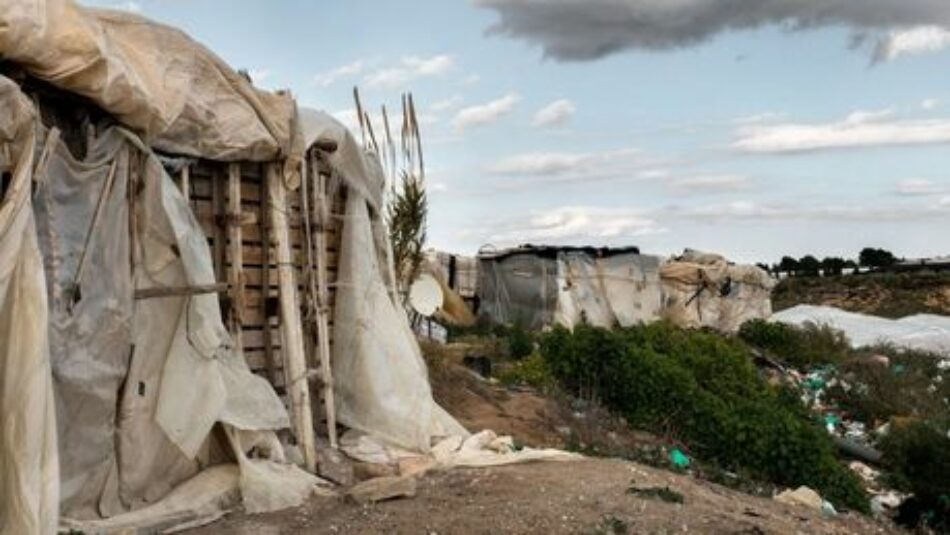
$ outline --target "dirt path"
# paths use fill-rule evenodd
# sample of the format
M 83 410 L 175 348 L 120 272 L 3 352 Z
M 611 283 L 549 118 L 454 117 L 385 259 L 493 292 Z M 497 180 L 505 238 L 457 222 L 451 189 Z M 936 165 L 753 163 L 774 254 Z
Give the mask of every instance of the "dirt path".
M 619 460 L 592 459 L 575 462 L 549 462 L 480 469 L 459 469 L 422 476 L 416 496 L 361 507 L 342 498 L 315 498 L 301 508 L 276 513 L 251 516 L 232 514 L 215 524 L 192 532 L 205 534 L 366 533 L 708 533 L 754 534 L 771 533 L 845 534 L 898 533 L 891 528 L 856 515 L 840 515 L 831 519 L 806 509 L 784 505 L 770 499 L 754 497 L 690 477 Z M 626 491 L 632 484 L 639 488 L 668 487 L 684 496 L 682 504 L 631 495 Z

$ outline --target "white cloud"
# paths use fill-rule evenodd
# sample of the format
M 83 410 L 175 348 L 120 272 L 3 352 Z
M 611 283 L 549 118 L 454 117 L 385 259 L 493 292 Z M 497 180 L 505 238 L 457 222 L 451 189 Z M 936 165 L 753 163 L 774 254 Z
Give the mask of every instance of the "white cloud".
M 752 153 L 790 153 L 834 149 L 894 145 L 912 145 L 946 143 L 950 142 L 950 120 L 945 119 L 925 120 L 894 119 L 892 109 L 872 112 L 857 111 L 849 115 L 843 120 L 826 123 L 785 123 L 741 126 L 737 129 L 736 137 L 731 146 L 735 150 Z
M 497 99 L 482 104 L 464 108 L 458 112 L 453 120 L 453 124 L 457 129 L 461 129 L 488 124 L 493 122 L 511 113 L 522 98 L 516 93 L 511 92 Z
M 887 223 L 913 221 L 930 221 L 935 217 L 950 217 L 950 206 L 944 206 L 939 203 L 922 204 L 918 203 L 906 203 L 876 206 L 795 204 L 784 202 L 762 203 L 740 200 L 727 203 L 682 208 L 675 207 L 668 209 L 674 215 L 702 221 L 724 222 L 731 221 L 761 221 L 765 222 L 788 221 L 826 221 L 830 223 L 855 222 L 870 223 Z
M 143 10 L 143 6 L 139 2 L 132 0 L 122 2 L 118 3 L 113 6 L 114 9 L 136 13 L 141 13 Z
M 750 185 L 750 180 L 746 176 L 726 174 L 724 175 L 700 175 L 674 178 L 668 181 L 668 184 L 675 193 L 683 195 L 707 193 L 718 193 L 738 191 L 748 189 Z
M 922 101 L 920 105 L 921 109 L 929 111 L 929 110 L 933 110 L 937 108 L 940 104 L 939 100 L 931 98 L 929 98 Z
M 533 126 L 542 128 L 546 128 L 562 126 L 573 116 L 576 111 L 576 107 L 569 99 L 560 99 L 554 101 L 537 111 L 532 122 Z
M 950 186 L 938 184 L 928 179 L 916 178 L 912 178 L 899 181 L 896 186 L 896 192 L 901 195 L 908 196 L 923 196 L 940 194 L 950 192 Z
M 429 108 L 432 113 L 441 113 L 454 110 L 460 106 L 464 100 L 461 95 L 453 95 L 451 97 L 434 102 Z
M 580 242 L 587 243 L 641 236 L 665 232 L 658 222 L 641 210 L 622 208 L 612 208 L 585 206 L 564 206 L 551 209 L 532 211 L 529 216 L 504 223 L 502 228 L 497 228 L 488 236 L 488 241 L 497 245 L 537 242 L 553 243 L 560 242 Z
M 341 79 L 358 75 L 364 70 L 364 64 L 362 60 L 357 60 L 350 63 L 343 65 L 322 73 L 319 73 L 313 77 L 314 84 L 321 87 L 328 87 Z
M 628 148 L 601 152 L 548 152 L 528 153 L 505 157 L 489 166 L 486 170 L 489 174 L 511 176 L 535 176 L 549 178 L 599 178 L 628 175 L 634 177 L 642 163 L 640 157 L 642 153 L 637 149 Z
M 950 31 L 943 27 L 930 25 L 903 29 L 893 30 L 880 40 L 875 48 L 873 60 L 877 62 L 884 61 L 891 61 L 902 56 L 916 55 L 935 52 L 939 51 L 950 46 Z
M 455 65 L 453 56 L 442 54 L 430 57 L 404 56 L 396 66 L 379 69 L 367 75 L 364 80 L 367 86 L 390 89 L 399 89 L 409 82 L 419 78 L 441 75 L 450 71 Z

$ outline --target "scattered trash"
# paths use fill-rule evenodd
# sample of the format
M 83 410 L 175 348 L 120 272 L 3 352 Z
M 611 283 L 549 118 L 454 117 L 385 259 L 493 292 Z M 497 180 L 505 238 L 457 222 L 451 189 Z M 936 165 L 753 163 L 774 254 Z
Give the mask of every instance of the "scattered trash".
M 871 509 L 874 514 L 879 515 L 889 515 L 893 513 L 907 497 L 908 495 L 891 490 L 871 497 Z
M 674 448 L 674 449 L 670 451 L 670 459 L 675 467 L 681 469 L 685 469 L 689 468 L 691 461 L 689 457 L 678 448 Z
M 658 499 L 668 503 L 684 503 L 684 496 L 680 493 L 667 487 L 649 487 L 641 488 L 632 486 L 627 489 L 627 493 L 633 495 L 644 498 Z
M 837 512 L 833 505 L 827 499 L 822 501 L 821 509 L 822 513 L 828 516 L 836 516 Z

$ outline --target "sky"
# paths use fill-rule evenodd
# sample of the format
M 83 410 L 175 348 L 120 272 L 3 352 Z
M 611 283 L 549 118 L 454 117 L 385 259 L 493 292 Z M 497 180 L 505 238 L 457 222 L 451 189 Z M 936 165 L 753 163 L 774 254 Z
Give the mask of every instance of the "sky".
M 855 256 L 863 246 L 884 247 L 905 258 L 950 254 L 950 3 L 945 0 L 537 0 L 348 0 L 344 2 L 289 0 L 85 0 L 85 4 L 129 10 L 181 28 L 236 68 L 248 70 L 258 87 L 291 89 L 302 105 L 324 110 L 354 126 L 352 87 L 357 86 L 368 109 L 398 109 L 401 92 L 413 92 L 425 151 L 429 215 L 429 247 L 472 255 L 482 246 L 506 247 L 522 243 L 639 246 L 643 252 L 668 255 L 689 248 L 718 252 L 738 261 L 777 261 L 782 255 Z

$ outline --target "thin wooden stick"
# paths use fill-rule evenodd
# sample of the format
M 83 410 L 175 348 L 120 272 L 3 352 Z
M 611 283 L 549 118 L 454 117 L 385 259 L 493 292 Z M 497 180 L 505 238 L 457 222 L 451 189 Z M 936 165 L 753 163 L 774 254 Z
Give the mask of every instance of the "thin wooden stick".
M 356 109 L 356 113 L 358 117 L 361 133 L 362 146 L 365 148 L 366 146 L 366 137 L 364 121 L 364 114 L 362 105 L 359 94 L 358 88 L 355 85 L 353 88 L 353 92 Z
M 188 296 L 211 293 L 222 293 L 228 291 L 229 287 L 228 283 L 216 283 L 202 285 L 175 287 L 161 287 L 136 289 L 133 297 L 137 300 L 157 298 Z
M 118 159 L 116 157 L 112 162 L 102 189 L 88 230 L 85 238 L 83 247 L 76 272 L 70 290 L 75 292 L 81 281 L 85 269 L 89 246 L 101 219 L 102 212 L 108 196 L 112 189 L 117 168 Z
M 282 351 L 284 359 L 284 371 L 288 400 L 291 410 L 293 428 L 302 452 L 306 468 L 313 473 L 316 468 L 316 453 L 311 404 L 299 306 L 291 252 L 289 231 L 287 217 L 287 191 L 280 172 L 280 165 L 270 164 L 268 168 L 267 184 L 273 240 L 276 246 L 281 325 Z

